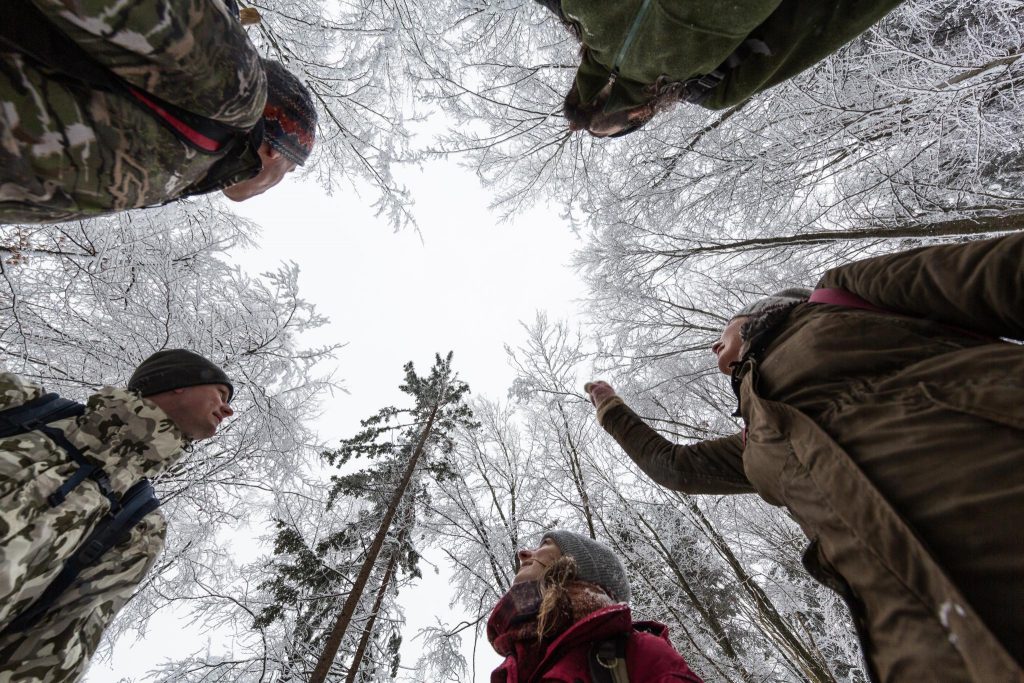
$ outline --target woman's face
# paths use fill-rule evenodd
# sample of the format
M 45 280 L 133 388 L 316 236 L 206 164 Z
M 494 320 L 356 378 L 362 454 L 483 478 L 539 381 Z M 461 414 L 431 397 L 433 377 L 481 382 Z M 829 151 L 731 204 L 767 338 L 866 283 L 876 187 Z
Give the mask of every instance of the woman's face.
M 733 318 L 723 330 L 721 336 L 711 347 L 711 351 L 717 356 L 719 370 L 726 375 L 731 375 L 731 364 L 739 360 L 743 343 L 741 338 L 740 331 L 744 323 L 748 320 L 748 316 Z
M 562 553 L 556 544 L 549 538 L 545 538 L 537 548 L 531 550 L 527 549 L 520 549 L 517 554 L 520 564 L 520 568 L 514 579 L 513 584 L 539 580 L 543 575 L 547 567 L 561 557 Z

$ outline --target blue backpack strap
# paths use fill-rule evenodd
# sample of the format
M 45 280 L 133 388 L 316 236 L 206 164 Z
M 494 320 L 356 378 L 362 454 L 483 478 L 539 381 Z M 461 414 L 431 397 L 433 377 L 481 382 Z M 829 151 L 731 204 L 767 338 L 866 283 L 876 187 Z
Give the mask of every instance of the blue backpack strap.
M 56 507 L 63 503 L 69 493 L 87 478 L 94 479 L 100 491 L 110 502 L 112 514 L 116 512 L 121 502 L 119 497 L 113 489 L 109 477 L 106 472 L 101 466 L 87 460 L 82 452 L 68 440 L 63 432 L 58 429 L 44 425 L 36 428 L 49 437 L 72 458 L 79 465 L 74 474 L 68 479 L 55 491 L 49 495 L 47 499 L 51 507 Z
M 61 397 L 55 393 L 49 393 L 21 405 L 0 411 L 0 438 L 4 438 L 35 430 L 48 423 L 67 418 L 81 416 L 85 410 L 85 405 Z
M 119 498 L 112 488 L 108 475 L 100 466 L 87 460 L 82 451 L 68 440 L 62 430 L 47 425 L 50 423 L 67 418 L 81 416 L 85 411 L 85 405 L 62 397 L 55 393 L 49 393 L 19 406 L 0 411 L 0 438 L 13 436 L 32 431 L 41 431 L 66 452 L 72 460 L 78 464 L 78 469 L 59 489 L 48 496 L 48 501 L 51 507 L 57 507 L 65 500 L 68 494 L 87 478 L 93 479 L 97 484 L 101 492 L 110 502 L 112 511 L 116 511 L 120 503 Z
M 4 634 L 24 631 L 33 627 L 53 605 L 62 593 L 71 586 L 81 571 L 95 564 L 111 548 L 128 540 L 131 531 L 144 517 L 158 508 L 160 502 L 150 481 L 144 478 L 131 487 L 121 498 L 121 508 L 105 516 L 82 544 L 66 561 L 61 571 L 34 602 L 17 616 L 4 630 Z

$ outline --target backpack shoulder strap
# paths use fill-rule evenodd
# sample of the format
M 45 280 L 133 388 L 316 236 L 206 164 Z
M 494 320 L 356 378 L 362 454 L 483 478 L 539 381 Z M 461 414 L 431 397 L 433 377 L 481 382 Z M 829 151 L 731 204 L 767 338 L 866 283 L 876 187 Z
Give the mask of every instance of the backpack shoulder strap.
M 870 303 L 861 297 L 853 293 L 843 289 L 835 288 L 822 288 L 813 290 L 808 300 L 809 303 L 816 303 L 833 305 L 866 310 L 882 313 L 890 313 L 887 310 Z
M 144 517 L 158 508 L 160 502 L 150 481 L 144 478 L 131 487 L 121 499 L 121 509 L 104 517 L 84 542 L 65 562 L 61 571 L 33 603 L 13 619 L 3 633 L 12 633 L 24 631 L 33 627 L 55 603 L 62 593 L 72 585 L 81 571 L 97 563 L 108 550 L 128 539 L 131 531 Z
M 85 408 L 83 404 L 63 398 L 55 393 L 49 393 L 18 406 L 0 411 L 0 438 L 13 436 L 38 429 L 49 423 L 70 417 L 83 415 Z
M 629 677 L 626 659 L 626 650 L 628 641 L 632 632 L 621 634 L 609 639 L 595 642 L 592 647 L 588 658 L 591 678 L 594 683 L 629 683 Z
M 902 315 L 906 317 L 921 317 L 908 314 L 898 313 L 875 305 L 855 294 L 846 290 L 838 288 L 822 288 L 813 290 L 808 300 L 809 303 L 826 304 L 870 311 L 872 312 L 893 315 Z M 998 339 L 978 332 L 953 325 L 946 324 L 935 320 L 930 320 L 952 331 L 972 337 L 988 341 L 999 341 Z
M 59 428 L 48 426 L 53 422 L 70 417 L 76 417 L 84 414 L 86 405 L 61 397 L 55 393 L 49 393 L 19 406 L 0 411 L 0 438 L 8 437 L 33 431 L 40 431 L 66 452 L 78 466 L 74 474 L 46 499 L 53 508 L 59 506 L 76 487 L 89 477 L 95 481 L 101 493 L 110 501 L 112 510 L 117 510 L 122 503 L 114 490 L 107 474 L 97 463 L 88 460 L 80 449 L 73 444 Z

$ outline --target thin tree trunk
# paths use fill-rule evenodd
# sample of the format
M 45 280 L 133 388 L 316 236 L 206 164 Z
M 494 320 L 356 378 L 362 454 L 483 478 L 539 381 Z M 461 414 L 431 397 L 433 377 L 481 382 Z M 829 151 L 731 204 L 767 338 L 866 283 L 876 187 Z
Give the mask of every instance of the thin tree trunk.
M 568 459 L 572 478 L 580 498 L 581 506 L 591 539 L 596 539 L 596 533 L 591 505 L 585 483 L 580 454 L 572 438 L 569 420 L 560 401 L 557 405 L 562 424 L 565 430 L 564 444 L 568 450 Z
M 660 251 L 655 253 L 668 259 L 685 259 L 705 253 L 724 252 L 755 251 L 794 245 L 812 245 L 866 239 L 896 239 L 986 234 L 1024 230 L 1024 213 L 1001 216 L 992 216 L 889 228 L 880 227 L 835 231 L 823 231 L 766 238 L 758 238 L 697 246 L 686 249 Z
M 794 663 L 808 680 L 818 683 L 835 683 L 835 679 L 828 667 L 813 654 L 776 609 L 767 595 L 748 573 L 733 553 L 727 542 L 714 528 L 712 524 L 695 503 L 684 496 L 680 495 L 681 499 L 719 553 L 732 569 L 740 585 L 747 593 L 755 605 L 758 617 L 764 626 L 767 633 L 780 647 L 794 658 Z
M 381 608 L 385 594 L 395 571 L 400 551 L 400 546 L 395 548 L 384 574 L 368 619 L 365 625 L 358 645 L 349 668 L 345 683 L 354 683 L 357 674 L 372 634 L 377 616 Z
M 695 608 L 710 628 L 717 643 L 729 658 L 737 662 L 745 675 L 745 679 L 749 677 L 743 667 L 738 654 L 727 632 L 715 613 L 707 607 L 693 589 L 676 560 L 665 546 L 656 530 L 640 515 L 636 515 L 637 520 L 645 527 L 652 536 L 653 541 L 664 562 L 672 572 L 676 579 L 677 584 L 687 596 Z
M 334 626 L 310 679 L 310 683 L 324 683 L 362 594 L 399 506 L 409 484 L 419 459 L 424 451 L 426 441 L 430 434 L 441 401 L 439 397 L 437 402 L 433 407 L 419 441 L 407 466 L 402 480 L 393 495 L 378 531 L 368 550 L 365 560 Z
M 660 536 L 643 515 L 635 514 L 623 495 L 616 487 L 612 486 L 611 489 L 630 516 L 651 534 L 651 539 L 663 561 L 668 565 L 676 579 L 676 583 L 685 593 L 706 624 L 710 627 L 714 639 L 728 657 L 733 661 L 745 680 L 751 680 L 750 674 L 746 669 L 728 634 L 718 617 L 700 598 L 692 588 L 678 563 L 662 541 Z M 619 552 L 620 556 L 625 559 L 627 555 L 622 548 L 616 536 L 609 531 L 603 517 L 600 517 L 606 536 Z M 659 598 L 663 600 L 659 592 Z M 638 573 L 633 571 L 634 576 Z

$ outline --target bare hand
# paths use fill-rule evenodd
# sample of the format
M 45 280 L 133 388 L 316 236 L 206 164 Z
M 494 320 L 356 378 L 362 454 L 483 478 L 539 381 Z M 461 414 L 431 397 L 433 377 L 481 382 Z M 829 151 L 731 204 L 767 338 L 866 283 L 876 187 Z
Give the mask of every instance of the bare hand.
M 584 390 L 588 395 L 591 401 L 595 406 L 599 405 L 602 401 L 616 395 L 614 389 L 607 383 L 603 381 L 585 383 Z

